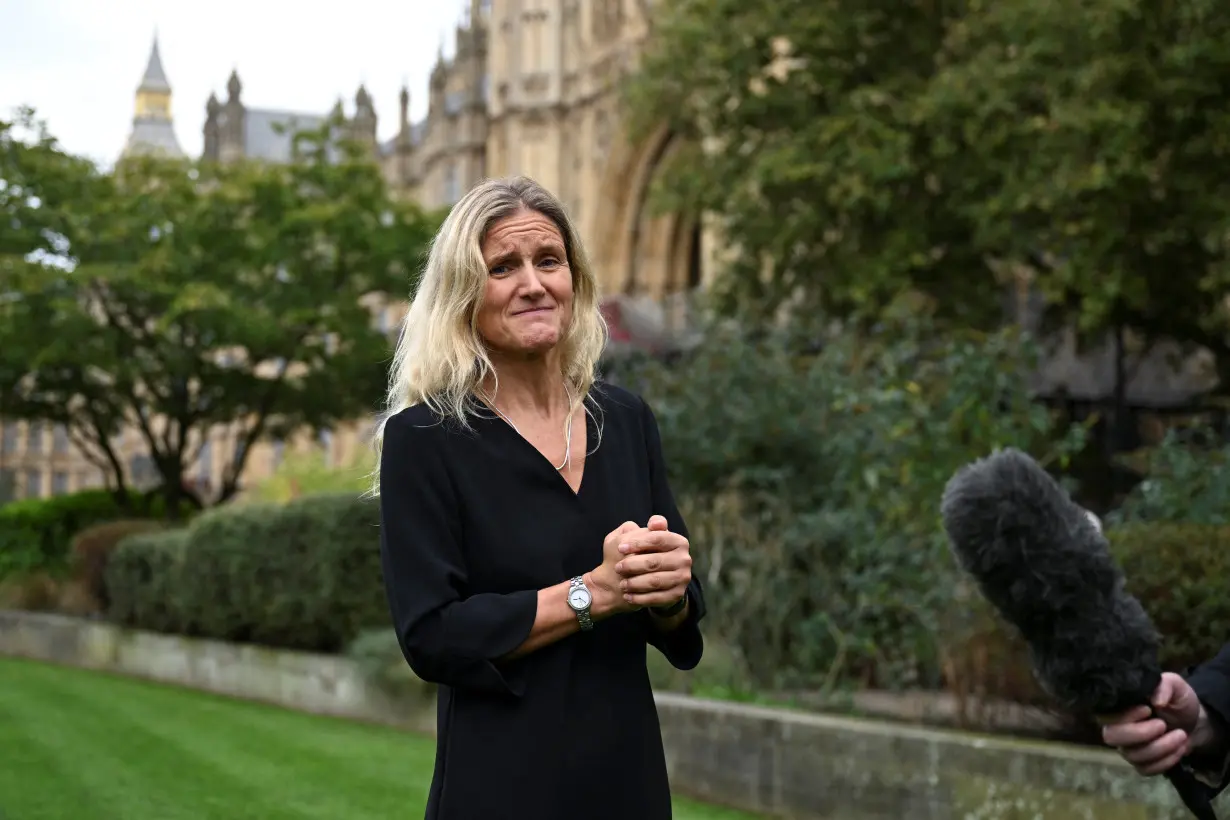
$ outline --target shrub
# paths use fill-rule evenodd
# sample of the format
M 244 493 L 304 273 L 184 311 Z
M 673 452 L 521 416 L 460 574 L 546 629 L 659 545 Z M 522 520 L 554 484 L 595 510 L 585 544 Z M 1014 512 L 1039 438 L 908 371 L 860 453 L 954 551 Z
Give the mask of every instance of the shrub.
M 751 693 L 751 676 L 740 654 L 717 636 L 706 634 L 703 658 L 695 669 L 687 671 L 678 670 L 657 650 L 651 647 L 647 648 L 647 666 L 652 685 L 657 690 L 728 699 L 742 699 Z
M 710 633 L 722 636 L 746 661 L 758 688 L 931 687 L 941 685 L 948 640 L 944 623 L 958 575 L 939 524 L 939 498 L 956 468 L 999 447 L 1017 446 L 1052 464 L 1080 445 L 1079 430 L 1060 429 L 1050 412 L 1030 400 L 1026 377 L 1036 361 L 1028 341 L 1009 330 L 994 334 L 941 332 L 923 319 L 888 323 L 874 334 L 814 334 L 805 346 L 787 337 L 755 336 L 729 328 L 710 328 L 706 342 L 677 367 L 656 363 L 625 372 L 624 381 L 647 397 L 658 418 L 673 486 L 684 505 L 696 548 L 696 570 L 712 587 Z
M 1159 446 L 1143 452 L 1135 460 L 1144 474 L 1143 480 L 1132 489 L 1119 508 L 1106 517 L 1107 523 L 1112 526 L 1144 522 L 1186 522 L 1221 525 L 1230 525 L 1230 447 L 1220 443 L 1214 446 L 1200 446 L 1201 442 L 1217 441 L 1221 438 L 1213 431 L 1197 427 L 1191 430 L 1169 429 Z
M 230 641 L 246 642 L 252 640 L 253 624 L 263 622 L 262 613 L 271 595 L 281 597 L 288 565 L 279 534 L 280 510 L 272 504 L 214 508 L 201 514 L 189 529 L 181 570 L 183 585 L 177 592 L 184 619 L 183 629 L 188 634 Z
M 1230 631 L 1230 602 L 1225 593 L 1226 580 L 1230 575 L 1230 526 L 1179 522 L 1131 523 L 1108 532 L 1114 555 L 1124 569 L 1127 590 L 1137 596 L 1162 634 L 1162 662 L 1167 669 L 1179 671 L 1212 658 L 1224 644 Z
M 49 612 L 55 610 L 59 594 L 59 579 L 46 572 L 34 571 L 0 579 L 0 609 L 21 610 L 31 612 Z
M 109 620 L 124 626 L 158 632 L 173 633 L 182 631 L 184 624 L 181 599 L 183 591 L 192 585 L 182 574 L 183 557 L 188 540 L 186 527 L 127 536 L 117 546 L 104 569 L 104 583 L 110 601 L 105 614 Z
M 1161 633 L 1160 660 L 1164 668 L 1179 672 L 1212 658 L 1221 649 L 1230 630 L 1230 603 L 1224 596 L 1225 579 L 1230 575 L 1230 526 L 1163 522 L 1134 524 L 1107 531 L 1113 555 L 1124 571 L 1127 591 L 1139 599 Z M 1026 646 L 1013 628 L 1006 625 L 965 585 L 955 599 L 962 603 L 963 618 L 953 618 L 948 625 L 952 638 L 945 668 L 950 690 L 963 702 L 994 700 L 1044 707 L 1053 705 L 1034 680 Z
M 392 627 L 384 588 L 379 546 L 379 501 L 372 499 L 362 499 L 353 494 L 340 493 L 301 497 L 282 508 L 282 539 L 287 549 L 300 544 L 306 562 L 299 562 L 297 578 L 301 585 L 282 599 L 282 610 L 291 612 L 293 617 L 281 616 L 288 642 L 323 651 L 341 651 L 354 636 L 369 627 Z M 305 622 L 298 622 L 292 613 L 304 613 Z
M 118 544 L 130 535 L 161 530 L 164 525 L 156 521 L 145 519 L 120 519 L 86 527 L 75 535 L 71 543 L 70 569 L 72 576 L 82 587 L 85 592 L 105 610 L 109 601 L 104 580 L 106 564 Z
M 29 499 L 8 504 L 0 508 L 0 577 L 38 570 L 58 573 L 67 569 L 71 540 L 76 533 L 92 525 L 121 518 L 164 518 L 165 508 L 160 497 L 149 498 L 131 491 L 126 509 L 109 490 L 97 489 L 43 499 Z
M 979 594 L 969 579 L 963 579 L 953 590 L 954 604 L 945 622 L 947 639 L 943 655 L 944 678 L 948 689 L 960 702 L 995 701 L 1034 705 L 1040 705 L 1047 700 L 1034 678 L 1026 644 L 1015 628 L 1007 624 Z
M 124 564 L 107 575 L 114 619 L 142 628 L 179 631 L 192 636 L 320 652 L 340 652 L 363 628 L 388 624 L 389 618 L 383 588 L 378 544 L 379 504 L 348 494 L 305 497 L 285 505 L 252 504 L 215 508 L 200 515 L 185 531 L 176 561 L 148 557 L 147 536 L 135 536 L 125 541 L 111 561 Z M 170 615 L 154 609 L 155 623 L 145 618 L 147 596 L 175 596 Z M 162 572 L 166 589 L 144 579 Z
M 56 613 L 81 618 L 91 618 L 100 616 L 104 611 L 104 607 L 86 584 L 78 579 L 66 579 L 59 582 L 54 608 Z

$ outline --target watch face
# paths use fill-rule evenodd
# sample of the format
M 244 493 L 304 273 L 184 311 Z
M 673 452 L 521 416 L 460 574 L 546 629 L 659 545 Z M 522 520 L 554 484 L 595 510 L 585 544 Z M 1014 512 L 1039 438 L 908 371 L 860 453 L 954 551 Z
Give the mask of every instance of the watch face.
M 586 588 L 576 588 L 570 591 L 569 600 L 570 605 L 575 609 L 579 610 L 587 608 L 590 604 L 591 599 L 590 594 Z

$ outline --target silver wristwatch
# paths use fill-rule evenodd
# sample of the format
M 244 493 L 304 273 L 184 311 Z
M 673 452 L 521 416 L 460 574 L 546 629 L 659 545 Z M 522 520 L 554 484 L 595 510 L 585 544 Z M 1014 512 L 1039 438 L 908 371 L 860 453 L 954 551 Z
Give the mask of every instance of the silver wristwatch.
M 569 605 L 575 612 L 582 630 L 587 631 L 593 629 L 593 623 L 590 613 L 590 609 L 592 602 L 592 596 L 584 582 L 582 576 L 577 576 L 571 579 L 567 599 Z

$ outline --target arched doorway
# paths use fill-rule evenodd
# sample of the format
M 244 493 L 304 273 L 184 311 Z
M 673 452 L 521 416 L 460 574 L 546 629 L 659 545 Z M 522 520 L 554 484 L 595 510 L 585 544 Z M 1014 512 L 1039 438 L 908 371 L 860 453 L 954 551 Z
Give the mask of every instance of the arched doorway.
M 704 251 L 700 221 L 689 215 L 676 213 L 653 215 L 648 200 L 654 177 L 665 165 L 679 144 L 669 129 L 662 127 L 635 145 L 618 138 L 603 173 L 595 222 L 595 257 L 599 264 L 603 290 L 607 293 L 658 299 L 690 291 L 700 286 L 704 278 Z

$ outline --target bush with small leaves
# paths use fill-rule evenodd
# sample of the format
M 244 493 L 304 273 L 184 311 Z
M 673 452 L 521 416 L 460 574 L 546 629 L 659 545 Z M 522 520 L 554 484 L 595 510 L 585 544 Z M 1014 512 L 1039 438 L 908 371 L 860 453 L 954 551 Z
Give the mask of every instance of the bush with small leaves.
M 1230 525 L 1178 522 L 1142 522 L 1121 526 L 1107 533 L 1113 554 L 1123 569 L 1126 579 L 1126 589 L 1140 600 L 1162 635 L 1161 649 L 1163 667 L 1178 672 L 1211 659 L 1225 643 L 1230 632 L 1230 599 L 1226 594 L 1226 579 L 1230 577 Z
M 109 604 L 105 613 L 108 620 L 127 627 L 165 633 L 177 633 L 183 631 L 185 619 L 182 609 L 182 590 L 190 585 L 182 575 L 183 559 L 187 543 L 187 529 L 180 528 L 130 535 L 118 544 L 105 567 L 104 584 L 108 592 Z
M 950 647 L 946 623 L 958 574 L 939 525 L 939 498 L 957 468 L 999 447 L 1017 446 L 1052 464 L 1081 445 L 1079 430 L 1058 429 L 1050 411 L 1031 400 L 1025 378 L 1036 360 L 1028 340 L 1010 330 L 992 334 L 945 330 L 916 315 L 888 323 L 871 333 L 817 332 L 800 342 L 794 327 L 780 334 L 721 326 L 707 327 L 705 344 L 676 364 L 652 363 L 624 370 L 620 380 L 646 397 L 658 418 L 673 489 L 686 507 L 698 573 L 712 589 L 708 630 L 728 641 L 743 657 L 759 688 L 934 687 L 944 685 L 943 660 Z
M 70 550 L 70 571 L 73 578 L 92 599 L 105 610 L 109 601 L 105 583 L 105 572 L 107 563 L 115 549 L 125 538 L 136 534 L 161 531 L 166 526 L 161 522 L 145 519 L 120 519 L 86 527 L 73 537 Z
M 0 577 L 37 571 L 60 573 L 67 569 L 72 537 L 89 526 L 119 519 L 147 518 L 156 520 L 164 518 L 165 508 L 160 498 L 152 499 L 131 491 L 123 504 L 108 490 L 95 489 L 47 498 L 35 498 L 14 502 L 0 507 Z
M 190 636 L 319 652 L 339 652 L 364 629 L 390 624 L 380 562 L 378 502 L 347 493 L 305 496 L 284 505 L 256 503 L 218 507 L 204 512 L 186 528 L 169 537 L 163 534 L 132 536 L 114 554 L 107 576 L 112 619 L 141 628 L 179 632 Z

